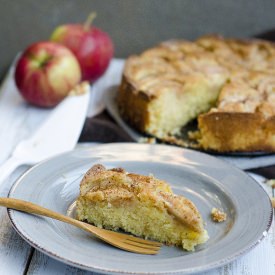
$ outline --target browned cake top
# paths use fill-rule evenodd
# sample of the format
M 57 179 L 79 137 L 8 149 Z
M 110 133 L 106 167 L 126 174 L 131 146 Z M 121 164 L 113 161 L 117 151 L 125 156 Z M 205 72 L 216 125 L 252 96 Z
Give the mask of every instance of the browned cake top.
M 178 196 L 172 193 L 170 186 L 164 181 L 156 179 L 152 176 L 147 176 L 136 174 L 128 173 L 123 169 L 119 168 L 107 170 L 103 165 L 99 164 L 95 165 L 87 172 L 82 180 L 80 187 L 80 195 L 94 202 L 105 201 L 114 205 L 122 205 L 133 204 L 136 200 L 148 202 L 155 207 L 163 210 L 167 210 L 168 213 L 176 218 L 180 222 L 197 232 L 203 232 L 203 226 L 200 214 L 194 204 L 189 200 L 181 196 Z
M 173 40 L 162 43 L 156 47 L 147 50 L 138 56 L 132 56 L 126 60 L 124 75 L 135 88 L 135 92 L 142 92 L 150 97 L 156 97 L 165 90 L 171 90 L 180 92 L 184 92 L 185 86 L 189 83 L 200 82 L 204 81 L 221 87 L 221 93 L 218 102 L 217 108 L 211 111 L 240 112 L 258 112 L 264 115 L 265 117 L 275 115 L 275 47 L 273 43 L 257 40 L 246 41 L 233 39 L 226 39 L 216 36 L 204 36 L 193 42 L 181 40 Z

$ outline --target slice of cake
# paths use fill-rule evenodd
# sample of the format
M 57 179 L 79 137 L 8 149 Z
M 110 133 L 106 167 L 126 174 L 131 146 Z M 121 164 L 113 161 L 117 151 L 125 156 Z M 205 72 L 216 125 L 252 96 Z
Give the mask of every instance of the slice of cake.
M 164 181 L 157 179 L 152 176 L 147 176 L 129 173 L 120 168 L 107 170 L 104 166 L 97 164 L 92 167 L 85 175 L 80 184 L 80 195 L 77 200 L 77 215 L 78 219 L 106 229 L 115 230 L 121 229 L 134 235 L 158 241 L 170 245 L 180 246 L 189 251 L 193 251 L 195 246 L 203 243 L 207 241 L 208 237 L 207 231 L 204 229 L 202 217 L 193 203 L 189 200 L 181 196 L 175 195 L 168 184 Z

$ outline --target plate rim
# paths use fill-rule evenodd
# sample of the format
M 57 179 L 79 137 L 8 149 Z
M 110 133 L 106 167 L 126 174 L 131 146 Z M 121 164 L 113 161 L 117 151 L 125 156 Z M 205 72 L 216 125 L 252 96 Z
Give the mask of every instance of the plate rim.
M 17 179 L 9 190 L 8 197 L 11 197 L 14 192 L 16 191 L 16 187 L 20 184 L 22 179 L 28 174 L 41 165 L 59 157 L 69 155 L 79 150 L 88 151 L 92 151 L 96 148 L 114 146 L 118 146 L 119 144 L 135 146 L 154 147 L 167 147 L 174 148 L 180 151 L 188 151 L 193 154 L 194 153 L 199 155 L 202 154 L 208 158 L 212 158 L 221 163 L 246 175 L 263 191 L 267 198 L 269 198 L 268 194 L 261 184 L 260 184 L 252 177 L 237 167 L 227 162 L 212 155 L 207 154 L 203 152 L 197 151 L 191 149 L 173 146 L 169 145 L 157 144 L 143 144 L 127 142 L 122 142 L 120 143 L 113 143 L 99 144 L 90 148 L 77 148 L 68 152 L 62 153 L 55 156 L 47 159 L 35 165 L 29 169 L 24 173 Z M 37 249 L 41 252 L 47 255 L 64 263 L 83 269 L 100 273 L 117 274 L 156 274 L 156 271 L 142 272 L 132 272 L 120 270 L 112 270 L 107 268 L 103 269 L 95 265 L 91 266 L 84 265 L 66 258 L 61 255 L 56 254 L 44 247 L 42 247 L 37 243 L 28 238 L 28 236 L 23 234 L 17 226 L 17 225 L 13 218 L 13 212 L 16 212 L 16 210 L 8 209 L 7 212 L 13 226 L 17 233 L 32 246 Z M 219 267 L 231 262 L 236 259 L 240 256 L 245 254 L 250 251 L 260 243 L 265 237 L 264 233 L 269 231 L 271 227 L 273 219 L 273 208 L 269 199 L 270 208 L 269 219 L 265 230 L 258 239 L 252 242 L 244 248 L 231 255 L 226 257 L 222 260 L 213 261 L 211 264 L 207 263 L 198 267 L 183 270 L 179 270 L 168 272 L 167 271 L 163 272 L 157 271 L 157 274 L 178 274 L 184 272 L 188 272 L 188 274 L 196 272 L 200 272 L 208 270 Z

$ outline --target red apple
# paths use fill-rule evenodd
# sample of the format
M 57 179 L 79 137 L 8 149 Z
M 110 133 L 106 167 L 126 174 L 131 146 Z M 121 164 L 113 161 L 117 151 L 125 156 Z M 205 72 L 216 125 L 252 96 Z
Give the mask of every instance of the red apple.
M 19 91 L 28 102 L 34 105 L 42 107 L 52 107 L 56 105 L 67 96 L 70 91 L 81 79 L 81 72 L 79 64 L 73 53 L 65 47 L 57 43 L 51 42 L 38 42 L 28 47 L 23 53 L 17 63 L 15 73 L 15 81 Z
M 113 55 L 113 45 L 112 41 L 108 35 L 104 32 L 98 28 L 91 26 L 91 22 L 94 18 L 96 14 L 92 13 L 84 25 L 78 24 L 72 24 L 62 25 L 56 28 L 51 36 L 51 40 L 62 44 L 69 48 L 73 52 L 77 58 L 79 62 L 81 68 L 82 74 L 82 80 L 94 81 L 100 77 L 106 70 Z

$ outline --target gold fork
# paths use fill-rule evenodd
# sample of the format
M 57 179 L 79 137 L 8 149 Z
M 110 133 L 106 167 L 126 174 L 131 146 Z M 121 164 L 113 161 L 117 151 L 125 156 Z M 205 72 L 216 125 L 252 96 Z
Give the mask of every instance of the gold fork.
M 157 254 L 161 247 L 161 243 L 153 241 L 146 240 L 129 235 L 111 231 L 103 229 L 97 227 L 77 220 L 32 203 L 23 200 L 10 198 L 0 198 L 0 206 L 5 206 L 5 207 L 21 211 L 28 213 L 35 214 L 48 217 L 65 222 L 80 228 L 94 235 L 100 239 L 114 246 L 127 251 L 143 254 Z

